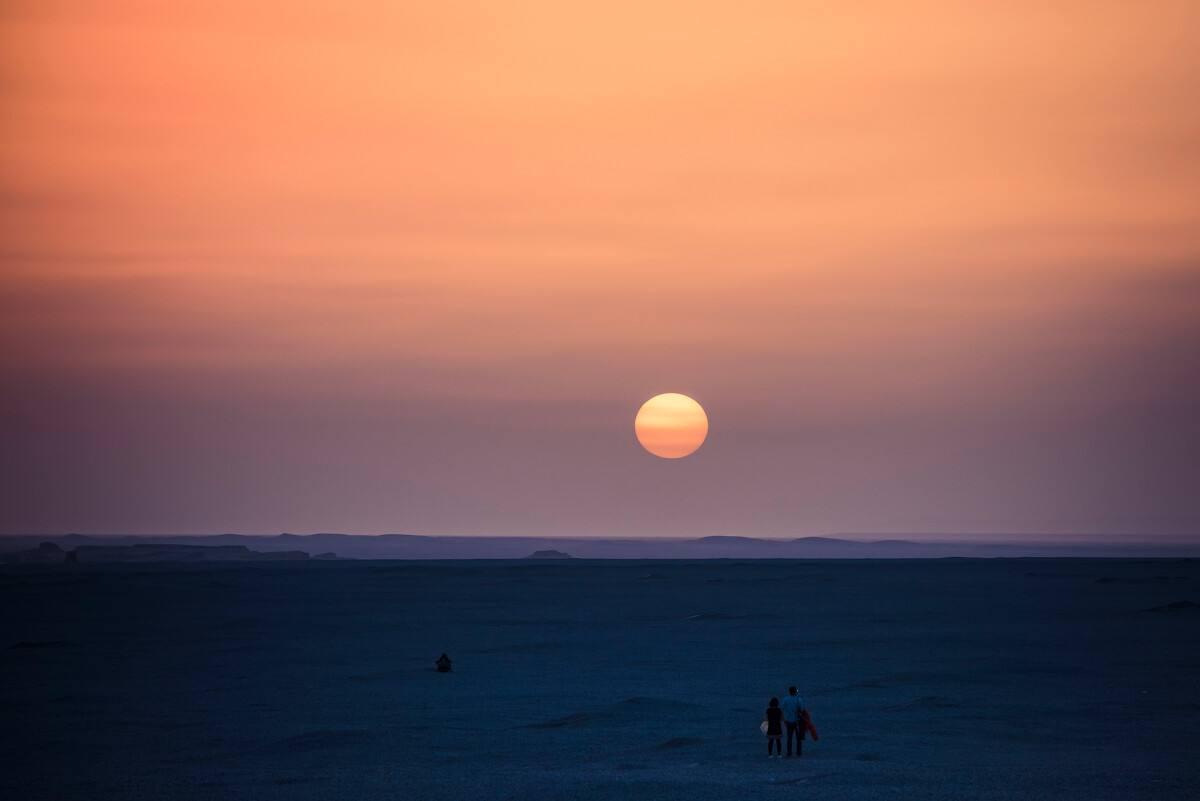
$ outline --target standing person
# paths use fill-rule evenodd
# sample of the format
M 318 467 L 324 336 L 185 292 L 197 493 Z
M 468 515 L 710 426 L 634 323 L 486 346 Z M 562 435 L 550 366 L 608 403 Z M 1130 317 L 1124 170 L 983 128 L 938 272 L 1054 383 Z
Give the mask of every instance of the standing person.
M 782 758 L 782 728 L 781 724 L 783 716 L 780 707 L 780 703 L 778 697 L 772 697 L 766 710 L 766 717 L 768 745 L 768 757 L 772 759 L 773 755 Z M 775 753 L 771 753 L 773 748 Z
M 798 696 L 796 687 L 792 686 L 788 688 L 788 694 L 783 700 L 781 707 L 787 731 L 787 756 L 792 757 L 792 747 L 793 735 L 796 739 L 796 746 L 795 755 L 798 757 L 802 756 L 802 744 L 805 734 L 805 726 L 804 716 L 805 708 L 802 698 Z

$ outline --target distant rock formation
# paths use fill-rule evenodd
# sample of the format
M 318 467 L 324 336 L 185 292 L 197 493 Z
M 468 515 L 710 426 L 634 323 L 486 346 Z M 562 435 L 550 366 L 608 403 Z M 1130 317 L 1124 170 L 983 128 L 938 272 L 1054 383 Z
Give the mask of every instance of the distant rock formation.
M 309 559 L 308 552 L 294 551 L 257 552 L 241 545 L 211 546 L 164 544 L 102 545 L 81 545 L 71 551 L 66 551 L 55 543 L 45 542 L 33 549 L 2 554 L 4 563 L 29 564 L 162 562 L 296 561 Z M 332 554 L 325 558 L 334 558 Z
M 9 553 L 3 555 L 3 562 L 21 564 L 56 564 L 68 561 L 68 553 L 57 544 L 50 542 L 42 542 L 35 548 L 28 550 Z
M 81 546 L 123 546 L 141 544 L 212 546 L 240 545 L 257 552 L 303 551 L 312 554 L 336 553 L 339 560 L 394 559 L 432 560 L 451 559 L 528 559 L 535 550 L 557 550 L 577 559 L 741 559 L 745 558 L 842 559 L 1045 557 L 1167 558 L 1178 559 L 1200 557 L 1200 542 L 1153 541 L 1146 537 L 1085 539 L 1067 544 L 1042 539 L 984 541 L 975 539 L 924 541 L 915 533 L 911 539 L 869 539 L 867 534 L 854 535 L 855 539 L 828 537 L 807 537 L 785 540 L 727 536 L 696 538 L 579 538 L 427 536 L 403 534 L 356 535 L 321 533 L 306 535 L 251 536 L 232 534 L 184 536 L 66 535 L 56 536 L 0 535 L 0 555 L 33 549 L 43 542 L 51 542 L 68 552 Z M 1170 574 L 1165 578 L 1138 576 L 1121 579 L 1119 583 L 1183 583 Z
M 207 546 L 163 544 L 138 544 L 125 546 L 97 546 L 91 545 L 79 546 L 75 551 L 78 561 L 82 563 L 107 562 L 200 562 L 223 561 L 296 561 L 309 559 L 308 553 L 301 551 L 258 552 L 241 545 Z
M 568 559 L 572 558 L 570 554 L 562 551 L 552 549 L 536 550 L 526 558 L 532 559 Z

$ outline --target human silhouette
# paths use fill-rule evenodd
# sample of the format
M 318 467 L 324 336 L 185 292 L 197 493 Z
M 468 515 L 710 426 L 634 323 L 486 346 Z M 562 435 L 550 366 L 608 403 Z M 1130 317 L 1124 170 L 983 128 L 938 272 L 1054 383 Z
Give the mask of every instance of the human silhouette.
M 452 661 L 444 651 L 436 661 L 436 668 L 438 672 L 447 673 L 452 671 Z
M 781 704 L 781 708 L 786 726 L 787 736 L 787 756 L 791 757 L 793 753 L 793 737 L 795 737 L 795 755 L 798 757 L 802 756 L 802 745 L 805 734 L 804 705 L 802 698 L 797 694 L 796 686 L 791 686 Z
M 778 697 L 772 697 L 765 712 L 767 728 L 766 733 L 768 740 L 768 758 L 782 757 L 782 721 L 783 717 Z

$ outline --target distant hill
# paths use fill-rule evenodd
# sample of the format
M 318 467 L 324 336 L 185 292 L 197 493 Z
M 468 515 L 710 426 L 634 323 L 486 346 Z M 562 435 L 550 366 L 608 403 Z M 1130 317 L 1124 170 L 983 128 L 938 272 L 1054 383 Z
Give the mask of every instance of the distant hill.
M 800 559 L 865 559 L 976 557 L 1200 557 L 1200 544 L 1163 543 L 1134 538 L 1065 544 L 1038 542 L 921 541 L 915 536 L 906 539 L 819 537 L 771 539 L 736 536 L 642 539 L 627 538 L 503 537 L 428 536 L 404 534 L 360 535 L 329 533 L 297 535 L 287 533 L 273 536 L 226 534 L 206 536 L 0 536 L 0 554 L 36 550 L 43 541 L 63 550 L 76 550 L 89 561 L 150 561 L 200 559 L 250 560 L 261 559 L 306 559 L 310 553 L 341 559 L 524 559 L 544 550 L 569 554 L 572 559 L 746 559 L 769 558 Z M 162 546 L 187 546 L 193 548 L 229 548 L 234 550 L 197 552 L 184 550 L 163 550 Z M 31 559 L 56 562 L 59 557 L 48 551 Z M 133 546 L 141 546 L 143 550 L 122 552 L 102 550 Z
M 56 542 L 46 541 L 31 549 L 6 552 L 0 555 L 0 561 L 5 563 L 28 564 L 162 562 L 290 561 L 307 560 L 310 556 L 306 552 L 289 550 L 253 551 L 243 545 L 167 544 L 146 541 L 129 544 L 77 544 L 73 550 L 64 549 Z
M 562 551 L 552 549 L 536 550 L 526 558 L 533 559 L 568 559 L 572 558 L 570 554 Z

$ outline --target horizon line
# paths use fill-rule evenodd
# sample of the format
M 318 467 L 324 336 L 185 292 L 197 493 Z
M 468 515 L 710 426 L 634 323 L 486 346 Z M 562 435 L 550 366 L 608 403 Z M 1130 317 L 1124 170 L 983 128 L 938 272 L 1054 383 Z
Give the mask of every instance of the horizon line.
M 1200 544 L 1200 536 L 1168 533 L 1114 533 L 1080 532 L 1059 533 L 907 531 L 903 532 L 841 532 L 789 535 L 710 534 L 696 535 L 673 535 L 509 534 L 477 534 L 386 532 L 352 532 L 323 530 L 300 533 L 285 531 L 271 533 L 219 532 L 167 532 L 145 533 L 111 532 L 0 532 L 0 538 L 54 538 L 67 537 L 120 538 L 214 538 L 230 536 L 265 539 L 286 536 L 301 538 L 320 536 L 336 536 L 369 538 L 406 537 L 433 539 L 459 539 L 498 540 L 507 539 L 536 540 L 662 542 L 692 542 L 711 539 L 730 539 L 785 543 L 801 540 L 823 539 L 859 542 L 867 544 L 901 540 L 916 543 L 939 544 L 955 543 L 986 544 L 1073 544 L 1135 542 L 1166 544 Z

